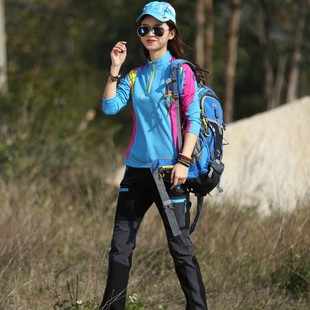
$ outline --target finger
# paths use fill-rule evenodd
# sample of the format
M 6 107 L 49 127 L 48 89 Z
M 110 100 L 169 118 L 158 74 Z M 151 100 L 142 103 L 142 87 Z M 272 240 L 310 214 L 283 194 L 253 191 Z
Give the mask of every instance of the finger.
M 178 185 L 182 184 L 182 179 L 177 177 L 175 177 L 173 181 L 173 183 L 171 187 L 171 189 L 173 189 L 177 187 Z
M 170 182 L 173 183 L 174 182 L 175 174 L 174 170 L 172 170 L 171 173 L 170 178 Z
M 170 190 L 174 190 L 172 189 L 176 188 L 177 184 L 175 185 L 174 183 L 170 188 Z
M 113 49 L 113 52 L 116 53 L 123 53 L 124 51 L 124 49 L 119 46 L 115 46 Z
M 171 183 L 172 183 L 171 189 L 174 189 L 178 184 L 178 179 L 176 178 L 174 178 Z
M 126 51 L 126 46 L 127 42 L 125 41 L 120 41 L 115 45 L 115 49 L 119 50 L 117 51 L 121 53 L 122 53 Z

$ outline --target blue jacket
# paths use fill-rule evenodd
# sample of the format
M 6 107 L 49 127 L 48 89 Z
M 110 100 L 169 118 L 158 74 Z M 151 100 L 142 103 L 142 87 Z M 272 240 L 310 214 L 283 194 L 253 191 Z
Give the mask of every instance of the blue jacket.
M 110 115 L 114 115 L 123 109 L 130 100 L 132 103 L 132 112 L 134 124 L 131 141 L 126 153 L 125 160 L 125 165 L 138 168 L 149 168 L 152 162 L 157 159 L 164 158 L 178 158 L 177 128 L 175 108 L 172 93 L 169 93 L 169 98 L 168 107 L 164 105 L 165 81 L 171 76 L 170 64 L 174 59 L 169 51 L 163 57 L 155 61 L 149 61 L 146 65 L 132 70 L 123 78 L 118 86 L 116 96 L 109 99 L 102 98 L 102 109 L 105 114 Z M 181 105 L 182 123 L 186 124 L 183 133 L 189 132 L 198 136 L 200 128 L 200 109 L 196 90 L 197 86 L 193 72 L 189 66 L 184 64 L 180 73 Z

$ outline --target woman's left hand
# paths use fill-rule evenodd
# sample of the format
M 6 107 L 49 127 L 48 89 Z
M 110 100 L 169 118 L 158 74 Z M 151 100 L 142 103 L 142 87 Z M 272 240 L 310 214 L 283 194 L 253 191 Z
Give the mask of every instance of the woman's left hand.
M 179 163 L 176 163 L 176 164 L 172 170 L 171 175 L 171 182 L 172 184 L 171 189 L 174 189 L 177 185 L 184 184 L 187 178 L 188 174 L 188 168 L 183 165 Z

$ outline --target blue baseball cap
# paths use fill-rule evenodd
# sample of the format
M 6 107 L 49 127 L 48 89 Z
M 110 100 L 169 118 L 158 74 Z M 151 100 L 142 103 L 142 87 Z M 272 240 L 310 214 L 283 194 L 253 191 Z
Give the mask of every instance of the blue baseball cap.
M 176 13 L 173 7 L 168 3 L 166 2 L 154 1 L 145 5 L 141 14 L 137 19 L 136 21 L 138 22 L 146 15 L 150 15 L 162 22 L 166 22 L 170 20 L 176 24 Z

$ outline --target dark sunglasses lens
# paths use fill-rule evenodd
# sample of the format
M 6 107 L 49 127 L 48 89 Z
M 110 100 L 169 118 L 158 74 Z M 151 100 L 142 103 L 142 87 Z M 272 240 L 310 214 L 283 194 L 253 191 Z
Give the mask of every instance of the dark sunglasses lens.
M 144 37 L 149 32 L 149 28 L 145 26 L 140 26 L 142 27 L 139 27 L 137 31 L 139 36 L 142 37 Z
M 154 34 L 155 35 L 160 37 L 164 35 L 164 28 L 155 26 L 156 27 L 153 27 L 152 31 Z

